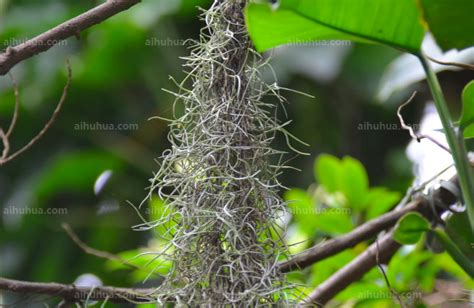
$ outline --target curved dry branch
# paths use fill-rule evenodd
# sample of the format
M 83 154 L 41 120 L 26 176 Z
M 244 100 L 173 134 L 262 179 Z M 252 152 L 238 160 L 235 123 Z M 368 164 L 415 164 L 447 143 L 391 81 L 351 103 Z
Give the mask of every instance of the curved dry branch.
M 109 0 L 104 3 L 82 14 L 59 25 L 17 46 L 9 46 L 4 53 L 0 53 L 0 75 L 5 75 L 17 64 L 22 61 L 40 53 L 46 51 L 61 41 L 73 36 L 79 37 L 80 32 L 109 18 L 128 9 L 142 0 Z
M 16 104 L 14 118 L 6 134 L 0 127 L 0 138 L 2 142 L 4 148 L 2 154 L 0 158 L 0 166 L 3 165 L 12 160 L 27 150 L 32 146 L 40 139 L 41 139 L 51 126 L 52 126 L 56 119 L 66 99 L 68 92 L 72 79 L 72 73 L 71 68 L 69 62 L 67 62 L 67 81 L 65 86 L 64 86 L 62 95 L 59 102 L 54 111 L 50 119 L 44 126 L 40 132 L 34 137 L 24 146 L 12 154 L 9 154 L 10 146 L 9 141 L 9 137 L 12 132 L 15 125 L 18 111 L 19 99 L 18 89 L 15 84 L 15 90 Z

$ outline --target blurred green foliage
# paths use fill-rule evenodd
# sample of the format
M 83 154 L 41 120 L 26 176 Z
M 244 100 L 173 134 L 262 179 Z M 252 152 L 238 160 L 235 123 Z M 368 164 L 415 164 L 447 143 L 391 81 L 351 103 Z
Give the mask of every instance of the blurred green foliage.
M 292 219 L 289 227 L 290 231 L 286 239 L 292 253 L 297 253 L 328 238 L 334 238 L 393 208 L 401 198 L 400 193 L 377 187 L 369 187 L 365 168 L 356 160 L 350 157 L 340 159 L 323 153 L 315 162 L 315 179 L 317 183 L 311 185 L 307 191 L 295 188 L 288 191 L 284 198 L 289 202 Z M 399 222 L 395 235 L 396 240 L 412 246 L 403 246 L 391 260 L 384 270 L 393 290 L 398 294 L 405 304 L 411 307 L 423 305 L 423 297 L 434 291 L 437 279 L 440 275 L 462 282 L 461 288 L 472 289 L 473 281 L 447 253 L 437 254 L 426 250 L 424 242 L 419 240 L 430 228 L 429 222 L 417 213 L 405 215 Z M 329 306 L 334 307 L 345 305 L 352 307 L 393 307 L 399 303 L 387 286 L 382 272 L 378 268 L 374 268 L 360 280 L 341 292 Z M 370 243 L 362 242 L 354 247 L 343 251 L 336 255 L 318 262 L 301 273 L 293 272 L 289 274 L 290 281 L 299 286 L 299 292 L 306 293 L 325 280 L 367 248 Z M 344 178 L 352 179 L 355 188 L 347 190 Z M 365 192 L 354 195 L 354 191 Z M 465 236 L 469 237 L 465 232 L 461 231 Z
M 17 149 L 27 143 L 46 123 L 60 96 L 66 79 L 65 59 L 71 59 L 73 82 L 63 109 L 58 119 L 42 140 L 19 158 L 0 168 L 0 276 L 36 281 L 71 283 L 81 274 L 92 273 L 108 285 L 141 287 L 158 283 L 162 279 L 153 275 L 144 283 L 150 269 L 160 266 L 159 274 L 165 273 L 170 265 L 144 252 L 160 249 L 164 242 L 159 236 L 163 231 L 133 232 L 132 227 L 142 222 L 127 200 L 137 205 L 143 200 L 159 154 L 168 147 L 166 122 L 158 120 L 147 121 L 151 116 L 172 117 L 174 97 L 161 90 L 175 88 L 169 74 L 178 80 L 183 77 L 180 57 L 188 54 L 186 39 L 196 39 L 203 24 L 198 18 L 199 11 L 196 6 L 209 6 L 209 0 L 156 1 L 144 0 L 141 4 L 81 33 L 80 40 L 71 38 L 50 50 L 16 66 L 12 71 L 20 86 L 21 104 L 18 124 L 11 139 L 12 148 Z M 374 97 L 378 80 L 386 67 L 400 52 L 379 46 L 354 44 L 349 46 L 295 46 L 276 51 L 272 62 L 282 86 L 313 94 L 316 100 L 292 92 L 284 93 L 290 102 L 286 107 L 289 118 L 294 120 L 290 127 L 292 133 L 311 145 L 305 149 L 311 156 L 297 156 L 289 163 L 302 171 L 289 170 L 281 176 L 282 183 L 290 187 L 311 187 L 307 190 L 292 189 L 286 193 L 293 216 L 287 240 L 291 245 L 291 252 L 297 252 L 326 237 L 337 236 L 385 212 L 395 205 L 410 184 L 412 177 L 411 166 L 403 153 L 409 137 L 403 130 L 365 129 L 364 123 L 396 124 L 396 104 L 376 104 Z M 45 0 L 0 0 L 0 49 L 17 44 L 97 5 L 101 1 Z M 445 254 L 434 257 L 417 246 L 412 250 L 401 250 L 391 262 L 388 273 L 398 291 L 414 290 L 418 286 L 425 292 L 433 289 L 435 275 L 441 271 L 467 284 L 466 274 Z M 296 282 L 314 286 L 366 248 L 365 243 L 315 265 L 303 273 L 293 273 L 289 276 Z M 375 269 L 363 279 L 340 294 L 338 300 L 364 304 L 367 300 L 391 307 L 387 299 L 360 298 L 359 292 L 385 290 L 379 271 Z M 125 265 L 87 255 L 59 228 L 62 222 L 68 222 L 83 241 L 92 247 L 117 254 L 141 269 L 131 269 Z M 0 122 L 2 127 L 10 121 L 14 107 L 13 87 L 7 76 L 0 79 Z M 422 91 L 405 117 L 413 122 L 417 122 L 428 94 Z M 156 201 L 150 204 L 145 203 L 140 211 L 150 221 L 158 219 L 164 204 Z M 42 307 L 44 303 L 58 303 L 48 297 L 20 299 L 19 307 Z M 462 74 L 455 78 L 447 72 L 444 86 L 456 93 L 467 77 Z M 93 193 L 96 181 L 107 169 L 113 173 L 98 193 Z M 0 301 L 11 303 L 19 299 L 8 293 Z M 332 153 L 344 159 L 323 155 L 314 163 L 314 157 L 323 152 Z M 281 138 L 274 147 L 284 148 L 285 141 Z M 117 129 L 124 124 L 138 129 Z M 99 129 L 111 123 L 116 129 Z M 458 93 L 450 98 L 456 102 Z

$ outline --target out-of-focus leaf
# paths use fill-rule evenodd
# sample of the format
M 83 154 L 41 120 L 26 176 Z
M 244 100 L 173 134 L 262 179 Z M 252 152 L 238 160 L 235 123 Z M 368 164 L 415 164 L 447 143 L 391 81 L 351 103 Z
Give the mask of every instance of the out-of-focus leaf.
M 467 127 L 464 131 L 464 136 L 467 140 L 468 139 L 474 138 L 474 125 L 471 125 Z
M 340 184 L 341 178 L 343 171 L 342 165 L 339 159 L 330 155 L 324 154 L 319 156 L 315 163 L 314 169 L 315 173 L 315 177 L 319 183 L 321 185 L 330 193 L 338 191 L 340 188 Z
M 199 8 L 206 8 L 211 5 L 212 1 L 210 0 L 181 0 L 181 7 L 178 14 L 184 17 L 188 17 L 193 16 L 191 17 L 197 16 L 195 15 L 199 13 Z
M 287 233 L 285 238 L 287 242 L 290 254 L 295 254 L 299 253 L 308 248 L 311 243 L 311 237 L 315 234 L 309 234 L 303 231 L 304 228 L 299 221 L 295 220 L 293 225 Z
M 445 253 L 436 255 L 436 258 L 433 258 L 431 261 L 444 271 L 455 277 L 459 280 L 468 288 L 474 288 L 474 281 L 453 259 L 447 252 Z
M 313 235 L 316 230 L 316 222 L 317 218 L 316 211 L 316 206 L 311 198 L 306 191 L 299 189 L 292 189 L 287 191 L 285 195 L 285 200 L 289 201 L 289 205 L 290 211 L 298 225 L 299 229 L 300 229 L 309 236 Z
M 433 258 L 433 254 L 427 251 L 424 251 L 415 249 L 409 252 L 403 251 L 397 252 L 394 257 L 390 260 L 389 265 L 389 271 L 387 271 L 387 278 L 394 283 L 393 287 L 397 289 L 405 289 L 413 283 L 417 281 L 419 273 L 417 269 L 421 267 L 422 264 L 427 265 L 429 264 L 429 260 Z M 436 277 L 435 275 L 440 269 L 438 268 L 436 272 L 431 275 L 433 282 Z
M 95 179 L 106 169 L 115 170 L 120 167 L 121 163 L 118 159 L 108 154 L 101 152 L 78 152 L 65 155 L 60 157 L 49 165 L 45 170 L 38 181 L 37 193 L 38 199 L 46 198 L 52 194 L 61 191 L 69 190 L 74 192 L 81 191 L 90 191 L 92 195 Z
M 170 261 L 163 258 L 159 256 L 155 253 L 148 253 L 143 249 L 133 249 L 135 250 L 123 251 L 117 255 L 128 263 L 138 267 L 140 269 L 132 269 L 129 265 L 122 263 L 117 260 L 108 260 L 105 265 L 106 269 L 110 271 L 125 270 L 132 271 L 132 277 L 135 282 L 140 282 L 149 277 L 152 272 L 158 275 L 166 275 L 169 271 L 172 265 Z
M 123 84 L 130 81 L 125 81 L 123 76 L 132 76 L 136 75 L 138 71 L 146 65 L 147 54 L 153 52 L 152 48 L 142 48 L 146 43 L 147 39 L 145 30 L 136 25 L 134 21 L 130 20 L 129 15 L 118 15 L 117 17 L 106 22 L 95 28 L 87 37 L 86 43 L 88 47 L 80 57 L 76 59 L 75 68 L 75 78 L 80 86 L 84 86 L 90 89 L 94 87 L 106 88 Z M 129 57 L 130 54 L 135 54 L 137 57 Z M 125 27 L 129 31 L 122 31 Z M 115 65 L 120 62 L 122 65 Z
M 474 138 L 474 79 L 465 87 L 462 94 L 463 108 L 462 114 L 460 122 L 460 127 L 464 130 L 464 134 L 465 138 Z
M 394 239 L 401 244 L 415 244 L 421 237 L 423 233 L 430 230 L 430 226 L 428 221 L 422 216 L 418 213 L 409 213 L 405 215 L 398 221 L 394 235 Z
M 348 204 L 356 209 L 361 209 L 365 203 L 366 197 L 367 192 L 369 187 L 369 183 L 368 176 L 364 167 L 360 162 L 350 157 L 345 157 L 342 161 L 341 189 L 350 203 Z
M 472 17 L 472 12 L 474 12 L 474 1 L 470 0 L 421 0 L 419 2 L 423 10 L 424 19 L 425 19 L 438 44 L 445 50 L 453 48 L 461 49 L 472 46 L 474 45 L 474 36 L 472 32 L 474 28 L 474 20 Z
M 333 235 L 340 235 L 350 231 L 353 229 L 353 224 L 351 216 L 347 210 L 347 208 L 324 208 L 319 211 L 313 222 L 313 224 L 317 230 Z
M 385 188 L 374 188 L 370 189 L 367 195 L 366 204 L 365 208 L 367 209 L 366 216 L 368 220 L 372 219 L 386 212 L 396 204 L 401 198 L 401 194 L 397 192 L 390 191 Z
M 461 251 L 457 244 L 453 242 L 447 234 L 441 228 L 437 228 L 432 231 L 437 238 L 442 244 L 446 250 L 456 263 L 469 275 L 474 279 L 474 262 Z
M 153 228 L 153 232 L 161 238 L 166 238 L 166 239 L 170 238 L 170 231 L 176 226 L 177 222 L 172 214 L 173 212 L 169 205 L 168 205 L 162 200 L 158 198 L 154 198 L 149 204 L 149 218 L 151 223 L 160 222 L 157 227 Z
M 353 226 L 350 213 L 350 209 L 346 208 L 331 208 L 333 207 L 318 208 L 312 198 L 306 191 L 299 189 L 292 189 L 285 194 L 285 200 L 289 201 L 289 206 L 295 222 L 300 230 L 305 233 L 307 237 L 314 236 L 318 231 L 327 233 L 333 235 L 339 235 L 352 230 Z
M 362 282 L 357 282 L 352 284 L 336 296 L 335 299 L 342 301 L 346 301 L 355 300 L 359 303 L 364 302 L 367 306 L 369 303 L 373 305 L 370 307 L 382 307 L 379 305 L 375 306 L 373 301 L 381 300 L 375 298 L 377 294 L 382 294 L 387 289 L 371 282 L 360 281 Z
M 283 30 L 286 41 L 312 41 L 326 39 L 346 39 L 350 37 L 354 40 L 366 42 L 370 41 L 389 45 L 415 53 L 419 52 L 424 34 L 424 30 L 420 22 L 419 11 L 414 1 L 408 0 L 387 0 L 383 1 L 371 0 L 340 0 L 336 2 L 332 0 L 282 0 L 279 8 L 274 14 L 278 14 L 291 12 L 296 13 L 297 18 L 293 15 L 277 18 L 271 18 L 273 14 L 266 4 L 248 6 L 246 13 L 249 32 L 259 50 L 267 49 L 285 43 L 276 41 L 269 36 L 267 30 L 277 27 Z
M 423 295 L 423 292 L 432 292 L 437 278 L 438 273 L 443 269 L 435 262 L 439 255 L 434 255 L 430 252 L 423 249 L 421 245 L 416 247 L 403 246 L 391 259 L 386 272 L 388 280 L 392 283 L 392 288 L 399 292 L 408 292 L 408 295 L 414 299 L 421 299 Z M 376 276 L 371 279 L 375 279 L 380 277 L 380 271 L 378 271 Z
M 311 281 L 311 285 L 316 286 L 328 278 L 339 269 L 340 269 L 342 265 L 349 263 L 357 255 L 350 249 L 342 252 L 336 255 L 316 263 L 311 267 L 311 275 L 312 273 Z

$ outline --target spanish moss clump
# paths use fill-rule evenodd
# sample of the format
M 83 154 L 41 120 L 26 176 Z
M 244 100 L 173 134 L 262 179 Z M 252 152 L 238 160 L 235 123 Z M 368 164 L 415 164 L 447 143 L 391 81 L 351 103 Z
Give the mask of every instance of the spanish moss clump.
M 285 136 L 289 136 L 276 119 L 276 105 L 263 102 L 262 98 L 267 95 L 274 95 L 281 101 L 276 84 L 268 85 L 261 79 L 260 72 L 266 64 L 253 49 L 246 30 L 242 12 L 247 0 L 215 0 L 211 8 L 202 15 L 207 26 L 201 32 L 200 40 L 193 47 L 185 65 L 190 73 L 181 85 L 176 100 L 184 105 L 184 114 L 171 121 L 169 137 L 172 147 L 163 153 L 159 171 L 153 180 L 151 192 L 157 192 L 165 202 L 167 208 L 159 221 L 150 222 L 148 226 L 168 226 L 166 237 L 169 244 L 159 255 L 174 262 L 171 271 L 155 294 L 159 303 L 173 302 L 179 305 L 219 307 L 226 306 L 265 306 L 288 303 L 283 289 L 288 287 L 276 267 L 278 258 L 285 250 L 274 224 L 285 212 L 285 205 L 277 194 L 281 186 L 276 178 L 284 167 L 279 164 L 284 153 L 271 148 L 277 132 L 283 132 Z

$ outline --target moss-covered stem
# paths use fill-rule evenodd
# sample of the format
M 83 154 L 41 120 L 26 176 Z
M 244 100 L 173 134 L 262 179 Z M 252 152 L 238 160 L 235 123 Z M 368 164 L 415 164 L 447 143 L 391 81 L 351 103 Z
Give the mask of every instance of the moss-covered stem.
M 462 191 L 463 197 L 467 210 L 471 227 L 474 232 L 474 174 L 469 163 L 466 147 L 461 133 L 456 132 L 440 85 L 437 76 L 433 71 L 425 56 L 422 53 L 419 58 L 426 73 L 427 79 L 439 116 L 441 120 L 446 138 L 451 151 L 455 166 L 458 174 L 460 186 Z

